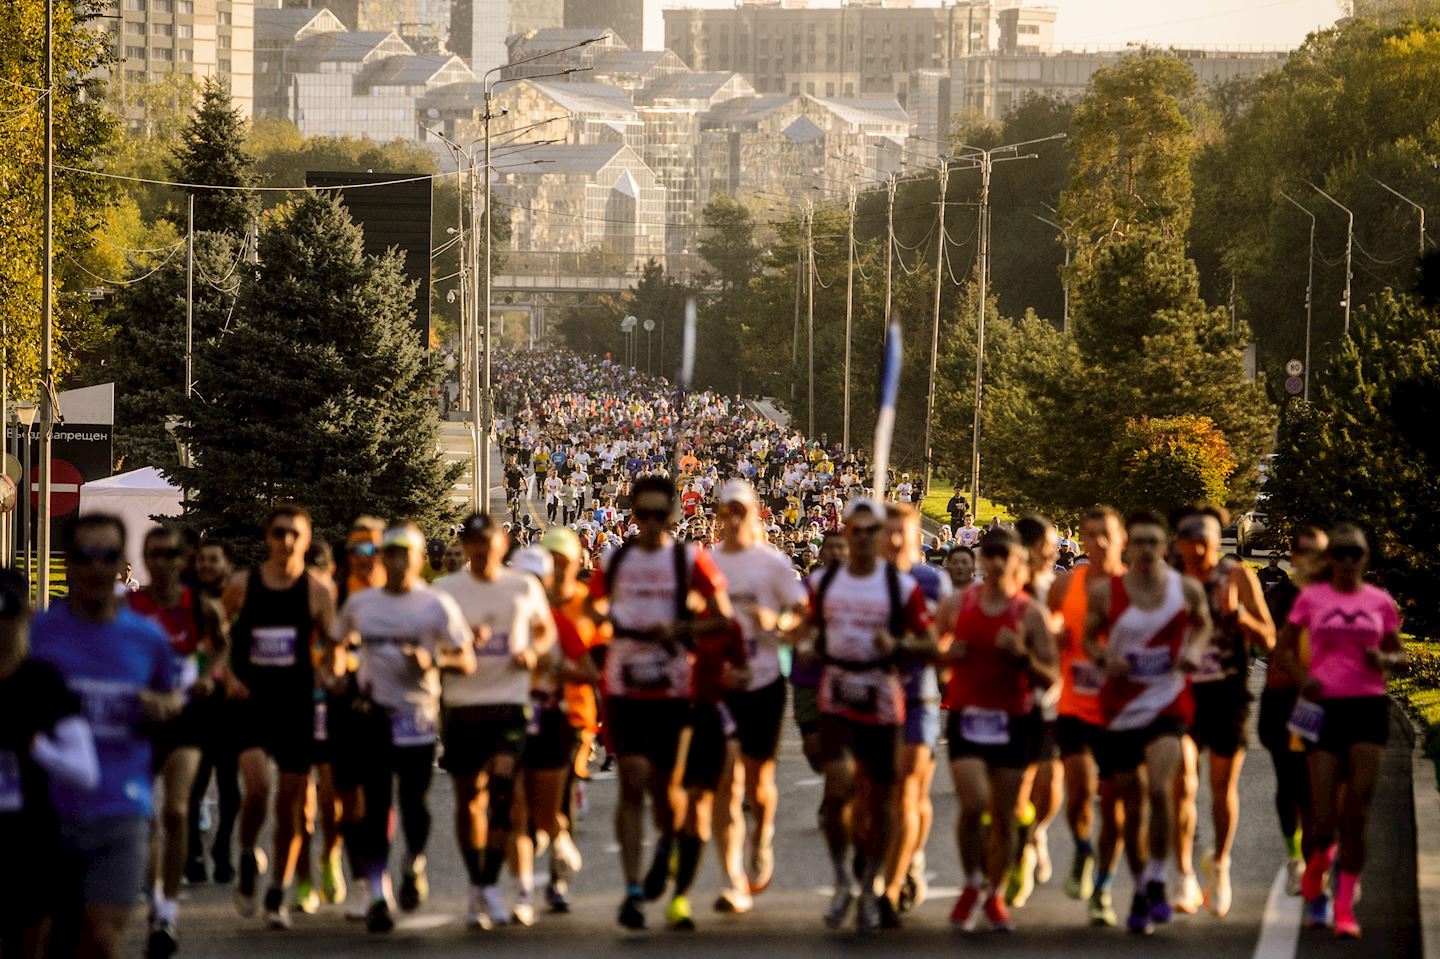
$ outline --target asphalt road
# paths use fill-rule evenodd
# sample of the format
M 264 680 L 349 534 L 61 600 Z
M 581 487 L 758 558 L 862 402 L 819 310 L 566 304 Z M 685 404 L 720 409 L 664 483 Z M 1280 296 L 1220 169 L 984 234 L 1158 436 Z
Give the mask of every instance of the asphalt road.
M 698 930 L 683 934 L 664 929 L 662 902 L 650 906 L 651 931 L 624 933 L 613 921 L 622 890 L 611 824 L 616 785 L 612 776 L 597 773 L 590 787 L 590 811 L 576 829 L 586 866 L 574 882 L 573 911 L 565 916 L 541 915 L 536 926 L 481 933 L 463 927 L 465 880 L 450 832 L 451 791 L 443 773 L 438 772 L 430 796 L 435 825 L 430 846 L 432 899 L 388 936 L 369 936 L 358 923 L 346 923 L 339 907 L 325 906 L 316 916 L 297 916 L 290 932 L 266 931 L 258 919 L 240 920 L 231 907 L 229 887 L 188 886 L 182 894 L 182 955 L 210 957 L 384 955 L 468 956 L 480 948 L 502 955 L 567 956 L 697 955 L 753 957 L 758 950 L 786 956 L 885 955 L 941 956 L 969 948 L 1000 956 L 1151 956 L 1157 951 L 1178 957 L 1253 956 L 1277 959 L 1299 956 L 1419 957 L 1408 733 L 1403 723 L 1392 721 L 1392 741 L 1371 827 L 1371 854 L 1358 913 L 1366 932 L 1360 944 L 1335 944 L 1325 932 L 1299 932 L 1299 903 L 1273 888 L 1283 853 L 1272 806 L 1273 778 L 1268 755 L 1257 748 L 1248 756 L 1241 783 L 1242 815 L 1233 868 L 1234 909 L 1224 921 L 1207 914 L 1180 918 L 1148 939 L 1086 927 L 1083 904 L 1067 899 L 1060 888 L 1073 854 L 1063 821 L 1050 830 L 1056 878 L 1015 915 L 1018 931 L 1012 935 L 953 933 L 946 922 L 957 890 L 958 861 L 953 840 L 955 798 L 944 769 L 935 785 L 936 826 L 928 845 L 932 898 L 906 917 L 905 929 L 864 938 L 825 930 L 821 922 L 830 870 L 815 816 L 821 784 L 803 760 L 793 725 L 788 722 L 781 757 L 776 881 L 747 916 L 722 916 L 709 910 L 720 883 L 713 850 L 708 850 L 693 896 Z M 1197 854 L 1209 845 L 1208 800 L 1203 793 Z M 1132 887 L 1123 867 L 1115 889 L 1122 916 Z M 129 954 L 141 953 L 141 931 L 136 924 Z

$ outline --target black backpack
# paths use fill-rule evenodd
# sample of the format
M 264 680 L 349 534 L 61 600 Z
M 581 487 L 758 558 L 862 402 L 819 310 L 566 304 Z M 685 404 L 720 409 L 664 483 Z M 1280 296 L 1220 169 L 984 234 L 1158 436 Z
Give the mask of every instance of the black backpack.
M 894 666 L 899 661 L 900 653 L 898 649 L 887 656 L 872 661 L 855 661 L 838 659 L 830 656 L 826 650 L 827 628 L 824 613 L 824 601 L 829 589 L 841 568 L 841 564 L 832 564 L 824 570 L 816 587 L 814 609 L 818 632 L 815 650 L 823 662 L 835 665 L 843 669 L 866 670 L 878 667 Z M 889 633 L 897 638 L 903 634 L 905 627 L 905 603 L 900 593 L 899 570 L 887 560 L 884 564 L 886 582 L 890 603 Z

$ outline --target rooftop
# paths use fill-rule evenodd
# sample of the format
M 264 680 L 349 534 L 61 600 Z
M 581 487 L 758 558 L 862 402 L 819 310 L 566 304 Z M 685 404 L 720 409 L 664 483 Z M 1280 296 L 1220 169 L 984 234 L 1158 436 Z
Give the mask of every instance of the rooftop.
M 741 75 L 734 72 L 675 73 L 656 78 L 641 91 L 637 98 L 644 103 L 664 99 L 687 100 L 709 100 L 715 97 L 725 85 Z M 741 77 L 743 93 L 753 93 L 753 87 Z
M 297 46 L 297 52 L 304 57 L 315 61 L 336 62 L 362 62 L 388 41 L 392 41 L 396 54 L 414 53 L 394 32 L 370 31 L 352 32 L 333 32 L 314 35 L 304 38 Z
M 328 32 L 344 31 L 344 26 L 332 12 L 324 8 L 295 8 L 275 9 L 257 8 L 254 12 L 255 40 L 285 40 L 292 39 L 305 28 L 314 24 L 318 29 Z
M 528 82 L 571 113 L 607 113 L 635 116 L 635 108 L 630 98 L 622 88 L 610 84 L 555 82 L 533 80 Z
M 813 98 L 820 104 L 848 122 L 856 123 L 877 122 L 909 124 L 909 116 L 893 95 L 874 95 L 845 98 Z
M 517 147 L 510 150 L 496 150 L 493 157 L 494 166 L 499 176 L 541 176 L 597 173 L 613 160 L 616 154 L 629 149 L 622 144 L 598 145 L 548 144 L 539 146 Z
M 463 67 L 463 60 L 452 54 L 424 54 L 418 55 L 388 57 L 372 66 L 364 79 L 369 85 L 397 85 L 412 86 L 426 84 L 444 69 L 457 63 Z

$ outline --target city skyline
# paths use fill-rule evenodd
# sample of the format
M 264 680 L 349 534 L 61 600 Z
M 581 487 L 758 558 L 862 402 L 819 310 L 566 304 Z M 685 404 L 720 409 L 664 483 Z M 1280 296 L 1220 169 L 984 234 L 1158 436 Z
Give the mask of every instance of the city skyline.
M 1161 46 L 1287 48 L 1297 47 L 1311 31 L 1329 26 L 1342 14 L 1337 0 L 1267 0 L 1258 4 L 1234 0 L 1152 0 L 1142 6 L 1133 0 L 1049 0 L 1026 5 L 1052 6 L 1058 10 L 1055 40 L 1057 49 L 1111 49 L 1131 43 L 1147 43 Z M 663 9 L 677 7 L 722 8 L 732 6 L 735 0 L 645 0 L 645 49 L 660 49 L 663 45 Z M 839 6 L 839 0 L 811 0 L 812 7 Z

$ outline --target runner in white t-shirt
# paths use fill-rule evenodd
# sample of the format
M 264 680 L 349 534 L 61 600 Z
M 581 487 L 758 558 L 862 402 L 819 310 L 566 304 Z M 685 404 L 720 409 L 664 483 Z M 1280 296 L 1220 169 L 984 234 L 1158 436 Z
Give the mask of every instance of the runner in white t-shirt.
M 460 607 L 473 639 L 476 667 L 470 675 L 446 675 L 441 699 L 445 708 L 443 765 L 452 776 L 455 790 L 457 838 L 471 884 L 467 922 L 480 929 L 508 923 L 510 916 L 498 886 L 498 876 L 505 861 L 518 762 L 526 736 L 532 672 L 540 659 L 556 642 L 555 628 L 544 593 L 535 578 L 503 567 L 507 538 L 496 516 L 473 513 L 464 524 L 461 539 L 470 567 L 436 581 L 435 588 L 452 596 Z
M 725 702 L 735 723 L 740 749 L 740 764 L 721 780 L 720 795 L 729 799 L 718 808 L 716 835 L 724 872 L 732 880 L 715 905 L 723 911 L 744 912 L 750 907 L 750 894 L 762 892 L 770 885 L 774 870 L 773 834 L 778 797 L 775 779 L 776 761 L 787 688 L 780 665 L 780 631 L 790 611 L 806 604 L 806 592 L 785 555 L 763 541 L 758 520 L 758 502 L 751 486 L 743 480 L 731 480 L 722 488 L 717 512 L 724 538 L 712 558 L 729 585 L 727 589 L 748 650 L 750 673 L 748 688 L 726 694 Z M 756 820 L 748 832 L 744 812 L 746 802 Z M 746 868 L 739 867 L 742 845 L 748 852 Z

